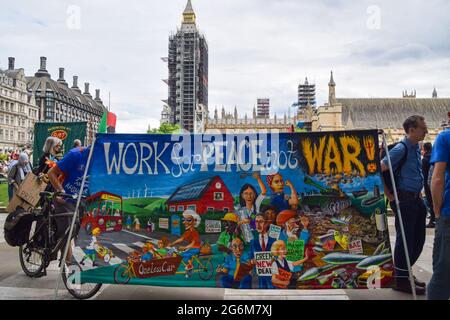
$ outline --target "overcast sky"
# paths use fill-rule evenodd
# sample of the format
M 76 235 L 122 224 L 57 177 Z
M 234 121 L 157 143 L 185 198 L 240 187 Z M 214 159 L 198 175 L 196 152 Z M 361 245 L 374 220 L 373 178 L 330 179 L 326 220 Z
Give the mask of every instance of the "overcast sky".
M 207 39 L 209 47 L 209 112 L 224 105 L 230 113 L 237 106 L 240 113 L 248 112 L 249 116 L 258 96 L 271 98 L 271 111 L 282 116 L 297 99 L 297 86 L 306 77 L 317 85 L 317 101 L 322 104 L 327 98 L 327 84 L 332 69 L 337 86 L 337 97 L 400 97 L 404 89 L 417 89 L 417 97 L 430 97 L 435 85 L 440 97 L 450 97 L 450 0 L 368 1 L 330 0 L 191 0 L 197 16 L 197 25 Z M 66 80 L 72 85 L 72 75 L 79 75 L 79 87 L 89 81 L 92 94 L 99 87 L 104 102 L 108 103 L 108 92 L 111 92 L 111 108 L 118 116 L 117 132 L 144 132 L 148 126 L 158 126 L 162 105 L 161 99 L 167 99 L 168 87 L 160 80 L 168 77 L 167 65 L 159 58 L 167 56 L 168 36 L 179 27 L 187 0 L 86 0 L 82 1 L 44 0 L 0 0 L 0 68 L 7 68 L 7 57 L 16 57 L 16 68 L 24 67 L 26 75 L 32 75 L 39 67 L 39 56 L 47 56 L 47 68 L 54 79 L 58 79 L 58 67 L 65 67 Z

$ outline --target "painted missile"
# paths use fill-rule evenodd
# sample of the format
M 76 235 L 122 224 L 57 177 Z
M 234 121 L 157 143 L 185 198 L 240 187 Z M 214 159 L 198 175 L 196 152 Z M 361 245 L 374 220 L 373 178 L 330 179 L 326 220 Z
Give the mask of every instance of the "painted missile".
M 378 246 L 374 252 L 373 255 L 374 256 L 381 254 L 381 253 L 385 248 L 385 241 L 380 244 Z
M 373 256 L 368 257 L 358 263 L 356 267 L 358 269 L 367 269 L 371 266 L 378 266 L 388 262 L 392 260 L 392 256 L 389 252 L 389 254 L 385 254 Z
M 365 255 L 359 255 L 343 253 L 331 253 L 322 258 L 323 261 L 329 264 L 338 265 L 350 264 L 359 263 L 369 257 Z
M 326 265 L 322 267 L 315 267 L 308 270 L 299 278 L 299 281 L 307 281 L 312 280 L 316 278 L 322 273 L 330 269 L 336 267 L 333 265 Z

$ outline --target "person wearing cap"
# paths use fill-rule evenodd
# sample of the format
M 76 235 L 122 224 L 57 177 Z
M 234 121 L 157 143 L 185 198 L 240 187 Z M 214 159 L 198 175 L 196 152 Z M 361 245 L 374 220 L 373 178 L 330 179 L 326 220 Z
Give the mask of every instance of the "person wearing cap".
M 183 212 L 183 223 L 185 227 L 185 231 L 181 237 L 168 245 L 172 247 L 177 244 L 184 242 L 188 242 L 188 246 L 180 246 L 178 249 L 182 251 L 181 255 L 183 258 L 183 263 L 187 272 L 193 269 L 192 261 L 192 257 L 197 254 L 199 254 L 201 245 L 199 233 L 195 229 L 200 225 L 201 219 L 199 215 L 195 211 L 188 209 Z
M 309 218 L 305 216 L 300 217 L 300 222 L 304 228 L 302 229 L 299 228 L 297 213 L 292 210 L 284 210 L 277 215 L 276 221 L 277 225 L 283 228 L 278 239 L 286 242 L 289 240 L 296 240 L 298 239 L 303 240 L 305 245 L 308 243 L 310 236 L 308 229 L 309 223 Z
M 239 237 L 239 232 L 238 223 L 239 219 L 236 213 L 228 212 L 221 220 L 223 221 L 224 229 L 220 234 L 218 239 L 216 243 L 219 251 L 225 253 L 223 254 L 228 254 L 232 253 L 231 247 L 231 243 L 233 239 Z

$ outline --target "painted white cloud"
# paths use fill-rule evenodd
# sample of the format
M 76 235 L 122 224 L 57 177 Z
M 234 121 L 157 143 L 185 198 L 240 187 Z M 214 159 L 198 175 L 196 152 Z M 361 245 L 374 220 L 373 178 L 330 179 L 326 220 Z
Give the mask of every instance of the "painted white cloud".
M 450 96 L 448 81 L 450 73 L 450 32 L 448 16 L 450 4 L 447 0 L 379 1 L 364 1 L 230 0 L 224 1 L 192 0 L 199 28 L 207 37 L 209 48 L 209 110 L 224 105 L 230 113 L 236 104 L 241 112 L 250 114 L 257 97 L 270 97 L 272 110 L 281 116 L 297 98 L 297 86 L 305 77 L 316 82 L 319 103 L 326 100 L 329 71 L 334 69 L 338 97 L 366 97 L 375 96 L 398 97 L 404 89 L 416 89 L 419 96 L 429 97 L 435 85 L 440 96 Z M 118 0 L 41 0 L 7 1 L 0 12 L 0 29 L 2 33 L 0 66 L 6 68 L 8 55 L 16 57 L 16 66 L 24 68 L 27 74 L 32 74 L 39 68 L 39 56 L 48 56 L 48 69 L 56 79 L 58 67 L 66 67 L 66 80 L 71 83 L 73 75 L 78 75 L 80 86 L 86 81 L 91 83 L 91 91 L 99 87 L 104 102 L 108 104 L 108 92 L 111 92 L 111 109 L 118 114 L 118 132 L 144 132 L 150 124 L 153 128 L 158 125 L 163 99 L 167 98 L 167 86 L 160 80 L 167 77 L 167 67 L 159 58 L 167 55 L 168 37 L 179 25 L 186 0 L 136 0 L 128 3 Z M 79 8 L 79 28 L 68 28 L 74 20 L 67 12 L 72 5 Z M 380 13 L 375 18 L 379 28 L 368 28 L 368 19 L 374 19 L 373 12 Z

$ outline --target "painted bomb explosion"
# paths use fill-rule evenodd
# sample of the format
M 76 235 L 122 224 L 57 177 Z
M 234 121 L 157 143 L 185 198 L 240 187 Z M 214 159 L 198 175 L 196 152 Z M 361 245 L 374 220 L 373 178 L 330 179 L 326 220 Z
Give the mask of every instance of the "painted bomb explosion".
M 139 215 L 134 215 L 134 221 L 126 210 L 122 213 L 123 227 L 151 239 L 141 246 L 127 242 L 129 249 L 124 257 L 122 250 L 115 250 L 115 234 L 122 232 L 102 232 L 96 239 L 117 258 L 105 263 L 98 255 L 93 258 L 100 267 L 82 272 L 85 281 L 119 283 L 246 288 L 364 288 L 375 286 L 388 287 L 391 283 L 393 270 L 379 167 L 377 131 L 354 131 L 336 133 L 212 136 L 207 134 L 175 137 L 147 135 L 136 138 L 124 135 L 100 136 L 94 149 L 93 168 L 90 175 L 91 192 L 107 191 L 124 197 L 133 185 L 146 181 L 155 191 L 154 198 L 159 198 L 168 217 L 167 237 L 174 223 L 182 226 L 177 246 L 158 230 L 140 230 Z M 92 225 L 83 232 L 78 249 L 85 250 L 92 237 Z M 228 200 L 228 207 L 220 211 L 217 204 Z M 211 227 L 200 230 L 199 220 Z M 180 244 L 184 250 L 174 250 Z M 176 218 L 182 215 L 183 221 Z

